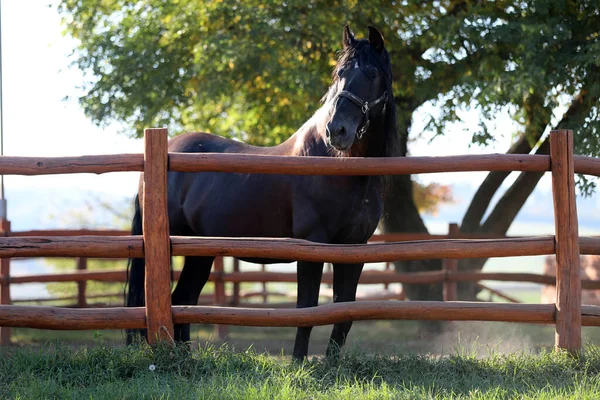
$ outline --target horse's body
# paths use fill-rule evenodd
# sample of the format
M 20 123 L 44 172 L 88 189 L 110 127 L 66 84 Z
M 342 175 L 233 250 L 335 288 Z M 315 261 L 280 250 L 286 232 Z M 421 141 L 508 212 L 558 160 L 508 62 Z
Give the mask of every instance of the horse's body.
M 196 173 L 168 172 L 168 210 L 171 235 L 217 236 L 228 237 L 290 237 L 325 243 L 365 243 L 375 230 L 382 213 L 382 186 L 380 177 L 275 175 L 227 173 Z M 192 153 L 201 152 L 304 156 L 382 156 L 389 152 L 395 133 L 395 122 L 393 96 L 387 94 L 391 89 L 391 77 L 382 76 L 386 71 L 380 71 L 381 79 L 372 78 L 372 86 L 378 86 L 379 93 L 371 93 L 374 88 L 355 88 L 353 94 L 374 103 L 385 101 L 384 105 L 380 104 L 381 115 L 374 119 L 368 108 L 365 114 L 356 116 L 357 106 L 352 99 L 344 98 L 331 89 L 324 106 L 292 136 L 278 147 L 257 147 L 205 133 L 195 133 L 178 136 L 169 142 L 169 151 Z M 210 273 L 213 257 L 186 257 L 181 277 L 172 296 L 173 304 L 196 304 L 199 295 Z M 298 262 L 298 307 L 317 306 L 323 263 Z M 334 264 L 334 301 L 353 301 L 363 264 Z M 131 268 L 127 306 L 140 306 L 144 304 L 144 259 L 134 259 Z M 344 37 L 345 51 L 353 55 L 361 45 L 364 52 L 377 50 L 373 42 L 377 40 L 378 30 L 371 30 L 370 41 L 356 41 L 346 28 Z M 335 324 L 327 354 L 335 353 L 343 344 L 352 322 Z M 298 328 L 294 354 L 295 359 L 307 356 L 310 328 Z M 182 341 L 189 340 L 189 325 L 177 325 L 174 339 Z M 137 202 L 132 234 L 141 234 L 139 202 Z M 359 55 L 345 61 L 344 66 L 359 69 Z M 356 71 L 346 74 L 354 77 L 355 86 L 363 72 Z M 362 122 L 364 139 L 355 138 Z M 381 39 L 381 49 L 376 55 L 387 56 Z M 247 261 L 267 263 L 283 260 L 254 260 Z

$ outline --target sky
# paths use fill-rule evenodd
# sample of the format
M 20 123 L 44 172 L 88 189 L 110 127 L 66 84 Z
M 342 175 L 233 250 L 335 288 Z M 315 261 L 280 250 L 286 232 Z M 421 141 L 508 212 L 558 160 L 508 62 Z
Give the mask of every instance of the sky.
M 4 137 L 4 154 L 14 156 L 42 156 L 46 157 L 143 152 L 143 142 L 118 134 L 117 126 L 101 129 L 93 125 L 86 117 L 75 99 L 78 92 L 77 88 L 82 82 L 82 75 L 77 69 L 69 67 L 69 54 L 75 46 L 75 41 L 62 35 L 60 16 L 56 9 L 57 1 L 41 0 L 3 0 L 1 4 L 2 10 L 2 46 Z M 33 187 L 72 186 L 78 188 L 104 191 L 116 194 L 133 195 L 136 189 L 137 173 L 113 173 L 99 176 L 89 175 L 41 176 L 37 177 L 7 176 L 5 180 L 6 188 Z M 67 101 L 61 100 L 68 95 L 74 99 Z
M 81 71 L 69 66 L 70 60 L 68 56 L 76 44 L 74 40 L 62 35 L 60 16 L 56 10 L 57 0 L 2 0 L 2 26 L 4 131 L 5 155 L 24 156 L 68 156 L 117 153 L 143 152 L 142 142 L 119 134 L 117 125 L 102 129 L 95 126 L 86 118 L 76 99 L 82 80 Z M 32 187 L 76 187 L 85 190 L 103 191 L 120 195 L 134 195 L 138 173 L 115 173 L 100 176 L 78 175 L 30 177 L 6 177 L 7 188 Z M 477 112 L 465 113 L 465 123 L 450 128 L 446 137 L 437 138 L 432 144 L 427 138 L 414 141 L 409 148 L 413 156 L 430 155 L 434 156 L 498 152 L 504 152 L 510 143 L 510 133 L 497 132 L 498 146 L 485 149 L 468 147 L 471 138 L 467 130 L 477 127 Z M 420 176 L 422 181 L 459 182 L 477 183 L 485 177 L 485 173 L 457 173 L 453 174 L 433 174 Z M 414 123 L 416 132 L 422 125 L 423 117 L 417 116 Z M 539 187 L 543 190 L 550 190 L 549 179 L 545 179 Z M 70 96 L 71 100 L 63 101 L 64 96 Z M 508 118 L 503 126 L 510 126 Z

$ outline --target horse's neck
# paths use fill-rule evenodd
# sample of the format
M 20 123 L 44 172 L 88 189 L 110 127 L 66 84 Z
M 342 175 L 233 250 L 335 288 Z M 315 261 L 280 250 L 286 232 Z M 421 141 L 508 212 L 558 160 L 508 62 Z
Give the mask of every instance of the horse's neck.
M 290 142 L 291 153 L 288 155 L 301 156 L 326 156 L 330 155 L 328 151 L 324 133 L 325 131 L 327 112 L 323 106 L 317 112 L 298 129 L 286 142 Z

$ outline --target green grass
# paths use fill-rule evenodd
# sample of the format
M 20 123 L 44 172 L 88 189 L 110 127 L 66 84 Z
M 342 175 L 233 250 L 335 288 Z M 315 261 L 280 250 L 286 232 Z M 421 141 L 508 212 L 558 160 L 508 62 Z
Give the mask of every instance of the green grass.
M 70 347 L 49 346 L 42 348 L 10 348 L 0 350 L 0 398 L 140 399 L 145 398 L 173 399 L 396 399 L 435 398 L 567 398 L 580 399 L 600 397 L 600 348 L 588 347 L 579 361 L 566 355 L 547 352 L 504 355 L 493 353 L 482 359 L 468 352 L 450 357 L 432 357 L 399 354 L 391 356 L 374 355 L 356 352 L 345 352 L 337 362 L 315 358 L 303 364 L 294 363 L 287 358 L 258 353 L 253 349 L 236 352 L 227 347 L 205 347 L 194 350 L 164 347 L 152 348 L 146 346 L 122 348 L 104 346 L 74 349 Z

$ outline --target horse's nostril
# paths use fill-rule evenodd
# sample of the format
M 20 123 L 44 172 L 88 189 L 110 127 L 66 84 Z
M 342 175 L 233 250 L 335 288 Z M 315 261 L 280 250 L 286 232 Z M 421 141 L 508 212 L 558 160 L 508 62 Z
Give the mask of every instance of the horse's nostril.
M 341 136 L 345 135 L 346 131 L 345 127 L 341 126 L 343 127 L 338 128 L 337 133 L 337 135 Z

